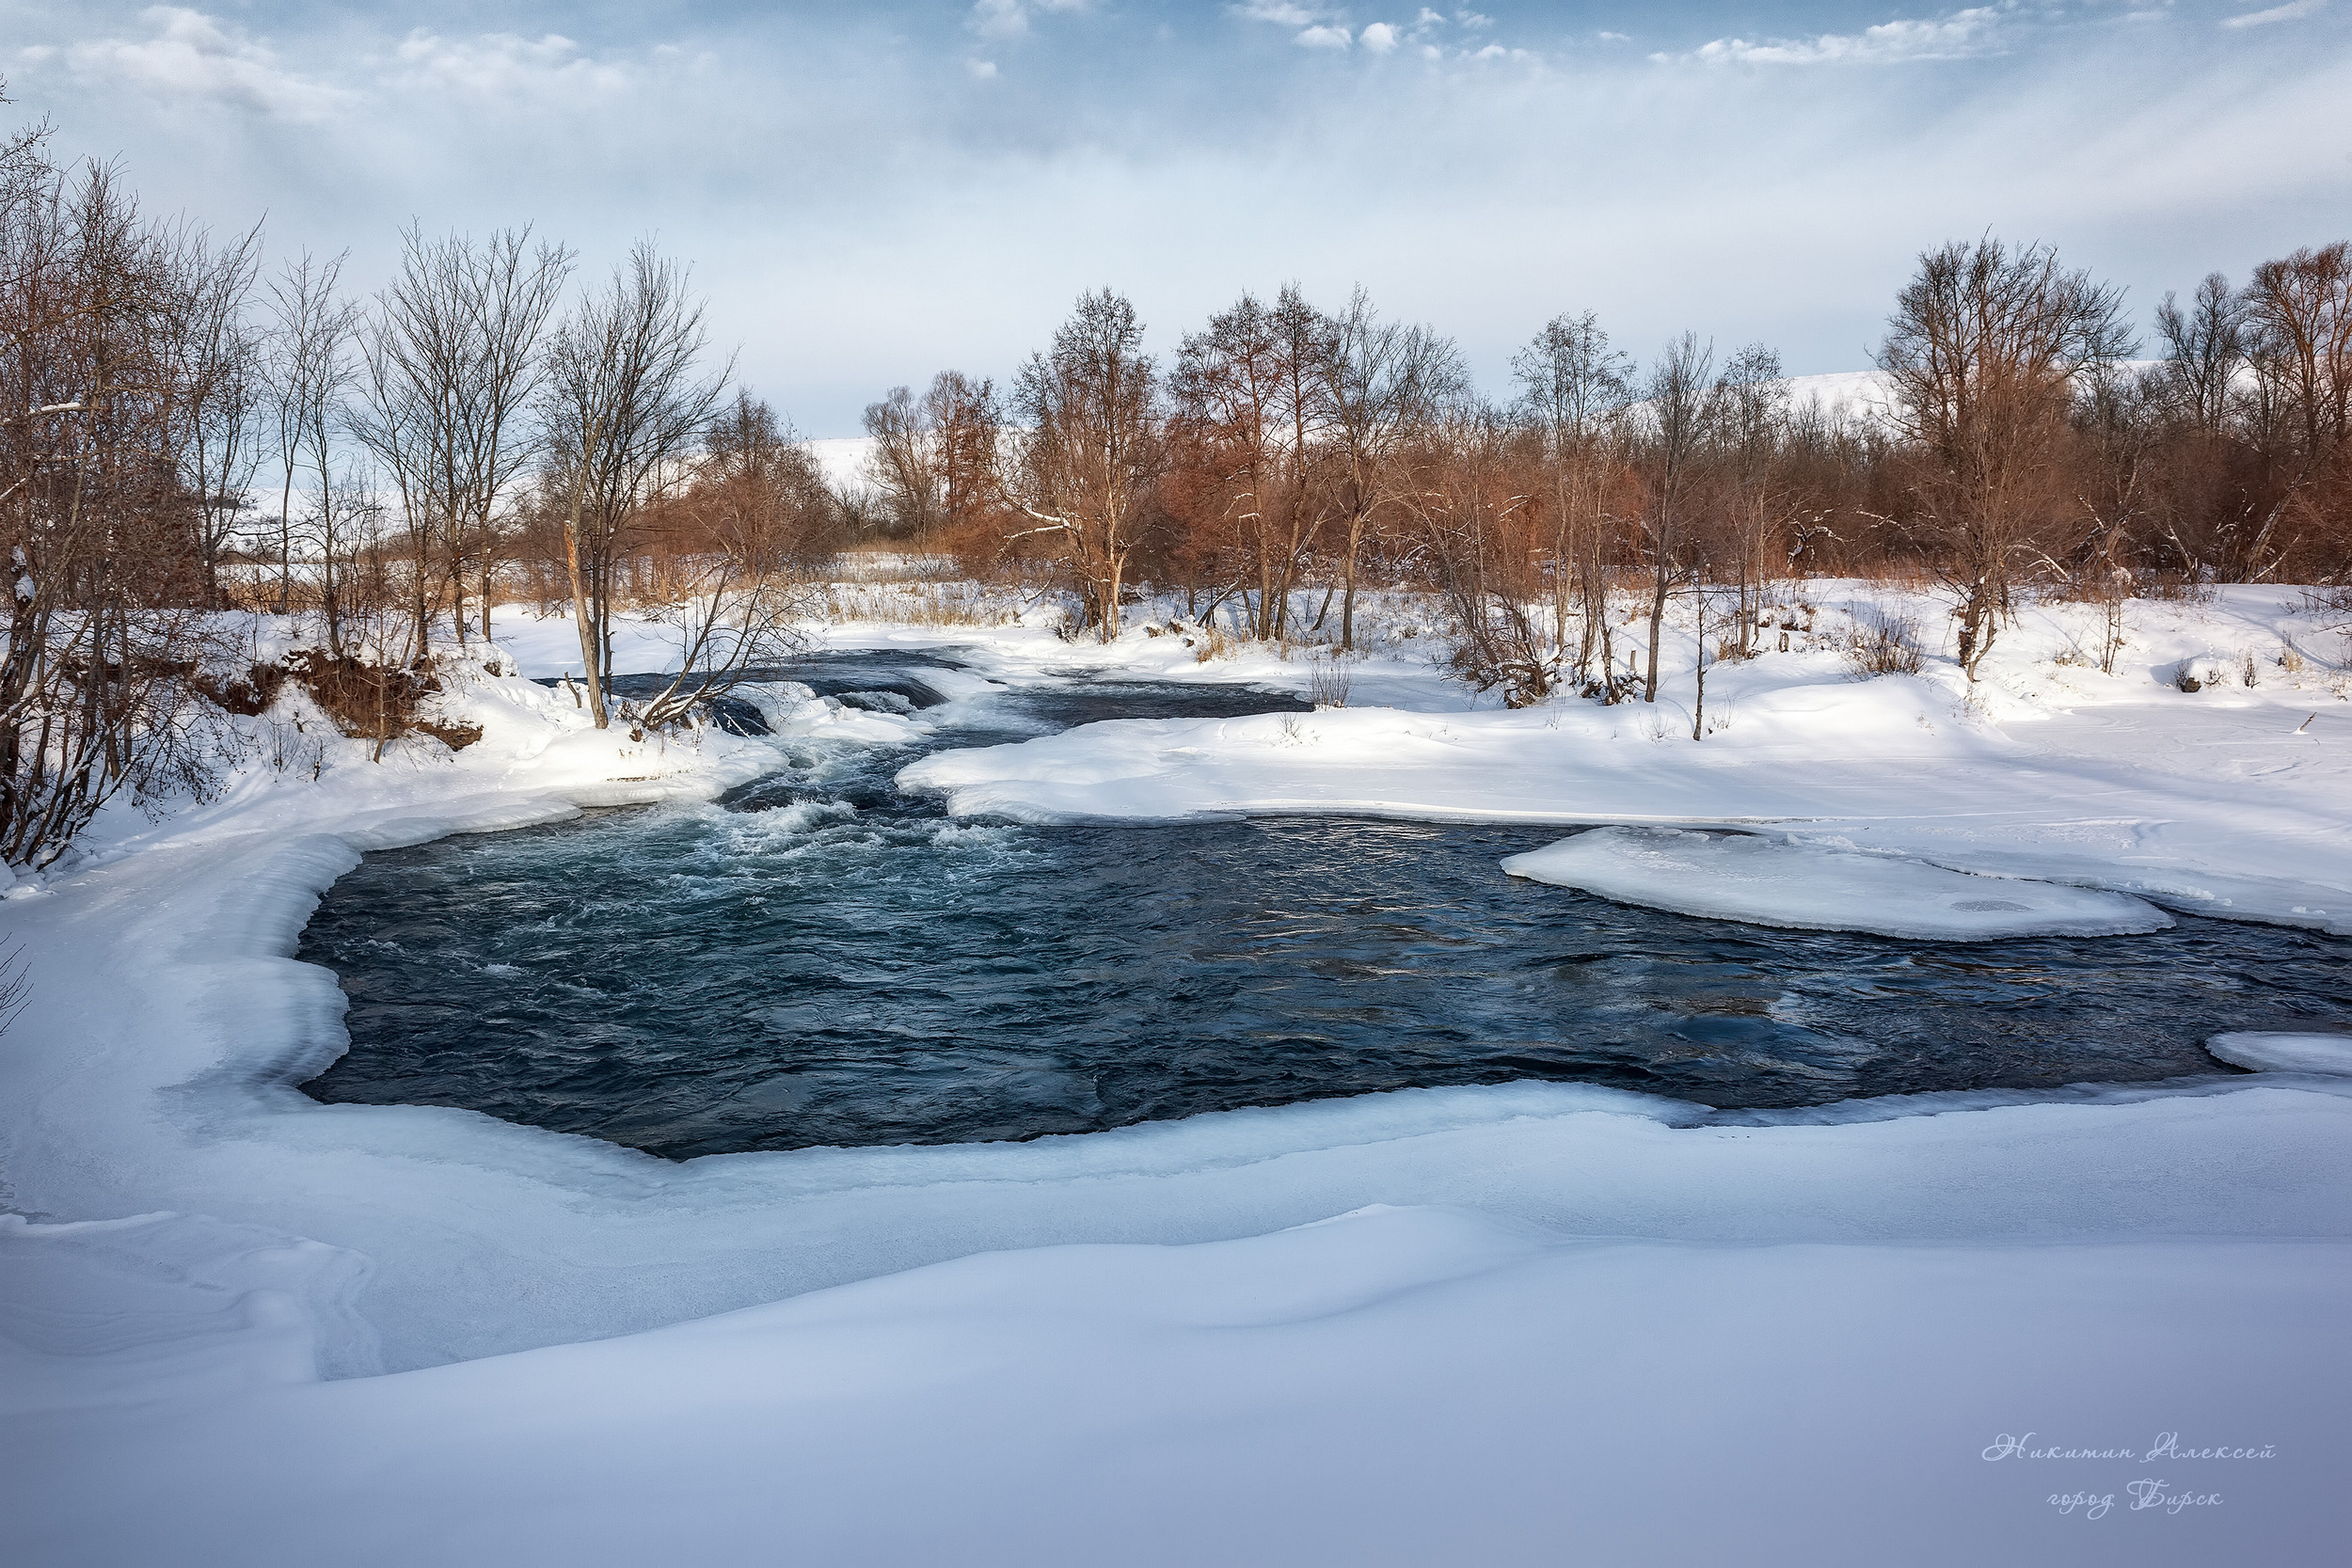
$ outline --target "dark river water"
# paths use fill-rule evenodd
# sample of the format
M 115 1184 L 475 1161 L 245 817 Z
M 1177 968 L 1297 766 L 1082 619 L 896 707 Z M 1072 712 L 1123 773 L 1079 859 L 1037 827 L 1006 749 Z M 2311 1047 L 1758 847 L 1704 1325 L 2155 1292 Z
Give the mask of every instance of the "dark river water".
M 1559 838 L 1561 830 L 1301 818 L 1160 827 L 1035 827 L 948 820 L 933 800 L 898 794 L 891 776 L 925 751 L 1016 739 L 1098 719 L 1234 714 L 1302 705 L 1248 689 L 1073 680 L 939 703 L 947 661 L 897 654 L 827 657 L 784 673 L 849 705 L 951 721 L 912 747 L 783 739 L 780 771 L 720 802 L 603 812 L 564 824 L 377 853 L 335 885 L 303 935 L 300 957 L 334 969 L 350 997 L 351 1051 L 305 1088 L 322 1101 L 453 1105 L 682 1158 L 745 1149 L 1018 1138 L 1409 1086 L 1571 1079 L 1727 1107 L 1785 1107 L 1912 1091 L 2145 1080 L 2225 1070 L 2199 1044 L 2220 1029 L 2352 1025 L 2352 941 L 2194 917 L 2153 936 L 1941 944 L 1745 927 L 1648 911 L 1502 875 L 1497 861 Z

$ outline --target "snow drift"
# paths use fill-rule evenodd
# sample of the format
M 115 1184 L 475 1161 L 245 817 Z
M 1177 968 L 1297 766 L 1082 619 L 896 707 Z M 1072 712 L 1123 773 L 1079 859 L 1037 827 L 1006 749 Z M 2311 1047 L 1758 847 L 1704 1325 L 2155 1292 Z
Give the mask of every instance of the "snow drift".
M 1918 940 L 1978 941 L 2037 935 L 2100 936 L 2150 932 L 2172 926 L 2172 918 L 2140 899 L 2119 894 L 1949 871 L 1913 860 L 1839 850 L 1752 833 L 1709 833 L 1661 828 L 1598 829 L 1500 863 L 1507 874 L 1686 915 L 1774 927 L 1866 932 Z

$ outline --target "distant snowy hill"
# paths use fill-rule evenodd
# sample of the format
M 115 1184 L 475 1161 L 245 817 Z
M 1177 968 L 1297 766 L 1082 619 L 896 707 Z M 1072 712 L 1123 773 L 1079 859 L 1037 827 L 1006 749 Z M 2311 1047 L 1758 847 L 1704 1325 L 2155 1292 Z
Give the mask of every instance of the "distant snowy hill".
M 860 490 L 871 487 L 866 473 L 866 465 L 874 444 L 870 436 L 846 436 L 811 439 L 803 443 L 818 464 L 828 483 L 837 489 Z
M 1798 408 L 1818 402 L 1825 415 L 1842 411 L 1852 417 L 1868 417 L 1883 414 L 1888 404 L 1885 372 L 1874 370 L 1860 370 L 1791 377 L 1788 380 L 1790 406 Z

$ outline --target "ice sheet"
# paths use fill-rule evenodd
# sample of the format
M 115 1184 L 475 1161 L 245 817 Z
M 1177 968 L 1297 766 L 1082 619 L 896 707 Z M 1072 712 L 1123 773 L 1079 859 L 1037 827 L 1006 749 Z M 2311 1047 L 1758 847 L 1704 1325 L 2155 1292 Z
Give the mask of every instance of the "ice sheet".
M 2262 1070 L 2352 1075 L 2352 1035 L 2274 1032 L 2236 1032 L 2215 1036 L 2205 1042 L 2205 1049 L 2218 1059 L 2242 1067 Z
M 1917 940 L 1980 941 L 2033 935 L 2105 936 L 2154 931 L 2174 924 L 2160 909 L 2125 895 L 1946 870 L 1918 861 L 1827 848 L 1774 835 L 1619 826 L 1592 831 L 1500 863 L 1509 875 L 1593 893 L 1613 900 L 1706 918 L 1785 927 L 1858 931 Z

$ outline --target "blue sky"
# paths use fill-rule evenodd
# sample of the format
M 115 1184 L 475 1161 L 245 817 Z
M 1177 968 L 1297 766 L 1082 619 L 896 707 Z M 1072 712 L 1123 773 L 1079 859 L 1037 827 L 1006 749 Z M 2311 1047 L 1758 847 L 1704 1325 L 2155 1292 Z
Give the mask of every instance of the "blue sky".
M 1240 291 L 1295 279 L 1327 303 L 1361 281 L 1387 311 L 1454 333 L 1496 392 L 1510 352 L 1552 313 L 1590 308 L 1639 355 L 1687 326 L 1727 343 L 1766 340 L 1797 373 L 1861 367 L 1915 253 L 1950 236 L 2037 238 L 2126 286 L 2142 317 L 2165 289 L 2352 230 L 2352 0 L 2058 5 L 1484 5 L 1479 10 L 1280 0 L 1182 6 L 1028 0 L 834 8 L 679 5 L 122 6 L 0 0 L 0 62 L 17 115 L 51 117 L 62 152 L 120 156 L 151 206 L 238 227 L 264 214 L 276 249 L 353 247 L 355 276 L 378 279 L 404 221 L 471 230 L 528 219 L 605 268 L 642 234 L 691 260 L 744 378 L 816 436 L 850 433 L 866 401 L 947 365 L 1000 375 L 1046 337 L 1079 290 L 1107 283 L 1132 294 L 1163 348 Z

